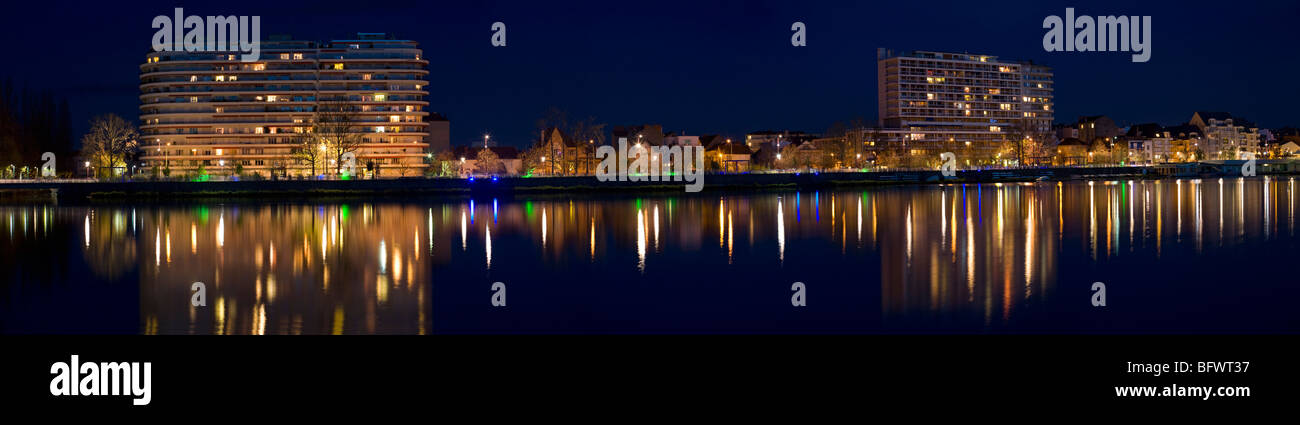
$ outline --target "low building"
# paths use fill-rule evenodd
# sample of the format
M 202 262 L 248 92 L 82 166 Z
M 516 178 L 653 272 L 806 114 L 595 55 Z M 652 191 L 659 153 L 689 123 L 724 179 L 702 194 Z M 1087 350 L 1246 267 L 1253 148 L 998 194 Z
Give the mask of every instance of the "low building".
M 702 146 L 702 140 L 703 136 L 675 135 L 677 134 L 670 133 L 664 137 L 664 146 Z
M 705 154 L 706 162 L 716 164 L 716 170 L 727 173 L 748 172 L 751 168 L 751 163 L 754 152 L 744 144 L 736 143 L 720 143 L 706 149 Z
M 1057 145 L 1057 152 L 1053 162 L 1058 166 L 1083 165 L 1087 163 L 1089 148 L 1089 144 L 1077 138 L 1066 138 Z
M 461 177 L 492 175 L 509 176 L 516 176 L 520 174 L 522 169 L 522 159 L 517 148 L 510 147 L 457 146 L 452 151 L 458 163 L 458 170 Z M 490 151 L 496 156 L 499 163 L 495 165 L 485 164 L 480 161 L 480 153 L 485 149 Z
M 746 136 L 745 144 L 752 151 L 756 151 L 767 148 L 775 149 L 777 151 L 792 143 L 797 144 L 813 140 L 819 137 L 818 135 L 801 131 L 781 130 L 762 130 L 749 133 Z
M 1286 156 L 1288 157 L 1300 155 L 1300 145 L 1295 141 L 1288 141 L 1279 145 L 1278 144 L 1277 152 L 1279 156 Z

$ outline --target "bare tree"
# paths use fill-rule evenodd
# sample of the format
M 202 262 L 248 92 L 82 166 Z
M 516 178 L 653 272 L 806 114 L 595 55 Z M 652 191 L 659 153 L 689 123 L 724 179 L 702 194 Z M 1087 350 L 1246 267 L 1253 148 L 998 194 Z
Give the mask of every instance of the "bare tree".
M 364 126 L 357 114 L 358 108 L 349 102 L 341 101 L 333 101 L 318 104 L 313 118 L 310 134 L 320 150 L 321 146 L 325 152 L 324 158 L 329 160 L 333 173 L 340 174 L 343 166 L 343 156 L 349 153 L 355 153 L 364 142 L 364 135 L 361 131 Z
M 475 165 L 476 171 L 487 174 L 501 174 L 504 170 L 504 165 L 497 154 L 490 149 L 485 148 L 477 152 Z
M 317 138 L 310 134 L 304 133 L 293 136 L 296 146 L 294 149 L 293 155 L 300 163 L 304 162 L 308 164 L 311 170 L 311 176 L 317 175 L 317 168 L 326 153 L 327 149 L 324 145 L 318 142 Z
M 574 144 L 578 147 L 577 157 L 568 159 L 575 163 L 574 168 L 575 173 L 581 171 L 589 174 L 595 170 L 594 155 L 596 146 L 604 145 L 606 124 L 596 122 L 595 117 L 589 117 L 584 121 L 575 122 L 566 132 L 573 140 Z
M 126 168 L 128 159 L 138 148 L 138 132 L 135 126 L 114 114 L 96 116 L 91 122 L 89 131 L 84 136 L 82 141 L 84 154 L 97 170 L 97 174 L 111 177 L 113 168 Z
M 1012 126 L 1010 138 L 1004 140 L 1004 150 L 1014 157 L 1019 165 L 1027 165 L 1040 161 L 1046 154 L 1046 145 L 1048 141 L 1048 134 L 1040 130 L 1036 122 L 1026 119 L 1020 119 Z
M 452 177 L 457 174 L 458 164 L 458 160 L 450 150 L 446 150 L 438 153 L 434 158 L 434 162 L 431 166 L 434 175 L 440 177 Z

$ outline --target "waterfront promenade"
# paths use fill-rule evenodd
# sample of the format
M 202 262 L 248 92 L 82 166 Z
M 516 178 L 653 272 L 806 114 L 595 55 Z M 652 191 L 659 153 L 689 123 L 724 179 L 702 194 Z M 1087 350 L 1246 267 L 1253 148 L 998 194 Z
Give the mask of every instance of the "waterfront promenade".
M 0 199 L 50 197 L 62 200 L 95 199 L 159 199 L 192 197 L 211 198 L 398 196 L 581 192 L 684 191 L 685 181 L 602 182 L 593 176 L 556 177 L 400 178 L 394 179 L 332 180 L 262 180 L 194 182 L 190 181 L 157 181 L 145 179 L 126 181 L 98 181 L 83 179 L 0 181 Z M 938 170 L 904 170 L 896 171 L 712 174 L 704 174 L 704 191 L 771 189 L 811 189 L 882 185 L 955 183 L 984 183 L 1075 180 L 1080 179 L 1136 179 L 1174 177 L 1194 178 L 1239 176 L 1240 165 L 1230 162 L 1150 166 L 1059 167 L 959 170 L 951 177 L 944 177 Z M 1295 162 L 1260 162 L 1259 175 L 1297 173 L 1300 169 Z

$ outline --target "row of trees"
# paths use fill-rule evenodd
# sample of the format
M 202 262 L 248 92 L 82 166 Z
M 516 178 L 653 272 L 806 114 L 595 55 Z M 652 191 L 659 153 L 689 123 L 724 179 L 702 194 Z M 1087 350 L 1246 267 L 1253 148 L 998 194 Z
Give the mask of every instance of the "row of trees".
M 271 167 L 274 173 L 286 173 L 289 167 L 310 169 L 311 176 L 323 172 L 339 175 L 344 173 L 345 155 L 357 152 L 364 142 L 364 134 L 357 131 L 367 125 L 359 119 L 358 106 L 345 102 L 325 102 L 318 106 L 305 130 L 293 136 L 294 145 L 292 160 L 297 164 L 288 164 L 285 160 L 272 161 Z M 82 139 L 82 155 L 95 171 L 97 177 L 111 177 L 129 170 L 129 166 L 135 159 L 140 150 L 139 133 L 134 125 L 113 114 L 100 115 L 91 120 L 89 129 Z M 170 164 L 156 165 L 153 170 L 154 175 L 171 176 Z M 238 174 L 242 171 L 242 165 L 236 164 L 229 168 L 233 173 Z M 206 168 L 201 165 L 197 174 L 207 174 Z M 367 165 L 355 163 L 359 170 Z
M 312 175 L 316 175 L 318 170 L 341 175 L 345 166 L 345 155 L 358 151 L 364 142 L 364 135 L 356 130 L 364 127 L 365 123 L 359 121 L 359 106 L 348 102 L 324 102 L 317 105 L 308 129 L 303 133 L 298 133 L 294 136 L 295 142 L 294 156 L 301 164 L 310 168 Z

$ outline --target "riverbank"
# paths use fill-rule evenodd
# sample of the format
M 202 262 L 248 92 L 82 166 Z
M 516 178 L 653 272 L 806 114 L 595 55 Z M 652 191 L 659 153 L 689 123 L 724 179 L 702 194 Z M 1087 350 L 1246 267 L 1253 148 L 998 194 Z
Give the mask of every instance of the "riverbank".
M 260 181 L 153 181 L 97 182 L 41 181 L 0 183 L 0 200 L 27 201 L 41 198 L 66 200 L 202 198 L 293 198 L 455 196 L 487 194 L 537 193 L 629 192 L 685 192 L 685 182 L 630 182 L 602 182 L 591 176 L 566 177 L 434 178 L 414 178 L 363 180 L 282 180 Z M 814 189 L 861 186 L 954 183 L 987 183 L 1097 179 L 1136 179 L 1178 177 L 1191 178 L 1239 175 L 1239 165 L 1220 163 L 1203 163 L 1169 166 L 1059 167 L 975 170 L 961 170 L 951 177 L 944 177 L 939 171 L 927 170 L 867 172 L 708 174 L 704 176 L 703 191 L 723 191 L 769 189 Z M 1265 164 L 1259 174 L 1296 174 L 1294 168 Z

